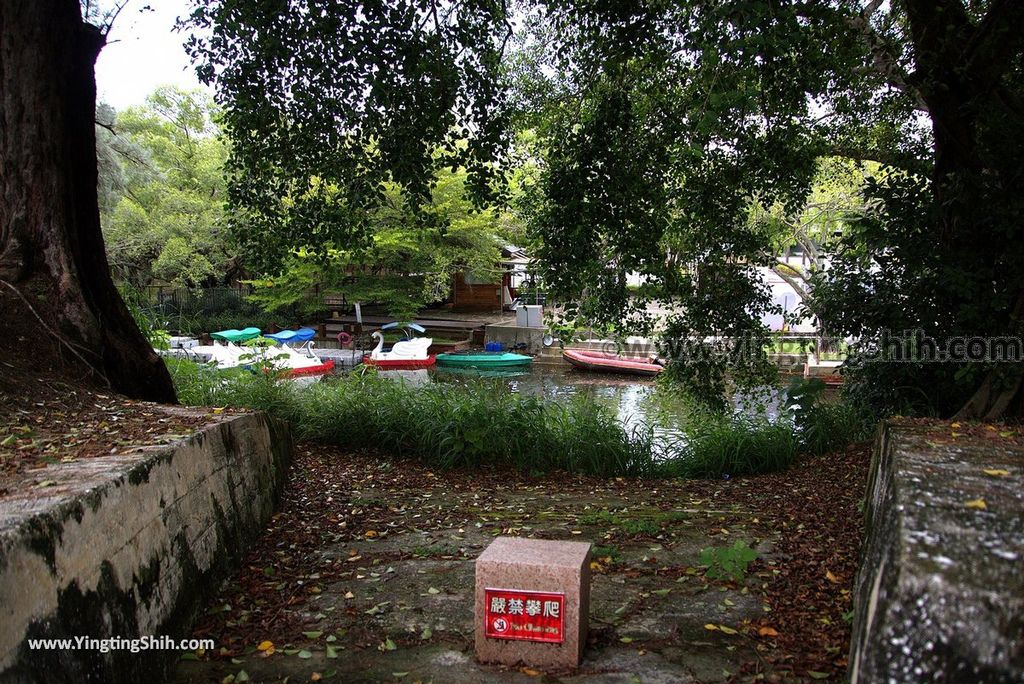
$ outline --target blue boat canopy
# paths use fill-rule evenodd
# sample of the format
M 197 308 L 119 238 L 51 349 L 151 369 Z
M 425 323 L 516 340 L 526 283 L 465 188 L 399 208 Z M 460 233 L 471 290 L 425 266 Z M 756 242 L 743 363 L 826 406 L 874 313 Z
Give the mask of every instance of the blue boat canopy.
M 297 330 L 283 330 L 276 333 L 270 333 L 262 335 L 281 344 L 286 344 L 310 341 L 315 335 L 315 330 L 308 328 L 301 328 Z
M 407 328 L 420 333 L 426 333 L 426 328 L 414 322 L 400 322 L 394 321 L 389 323 L 388 323 L 381 326 L 381 330 L 388 330 L 398 328 Z

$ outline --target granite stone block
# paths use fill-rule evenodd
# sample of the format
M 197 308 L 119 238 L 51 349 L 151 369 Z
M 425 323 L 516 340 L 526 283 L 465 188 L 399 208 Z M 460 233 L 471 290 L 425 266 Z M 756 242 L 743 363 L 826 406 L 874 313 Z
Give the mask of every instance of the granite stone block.
M 481 662 L 513 666 L 520 665 L 552 669 L 573 669 L 578 667 L 586 641 L 590 586 L 590 544 L 585 542 L 540 540 L 499 536 L 478 558 L 475 564 L 475 643 L 477 659 Z M 495 607 L 487 602 L 489 589 L 491 599 L 500 601 L 501 615 L 488 610 Z M 530 632 L 534 625 L 544 625 L 547 631 L 543 636 Z M 508 633 L 509 637 L 499 638 L 487 634 Z M 516 602 L 513 597 L 520 591 L 523 601 Z M 507 608 L 513 613 L 505 618 Z M 526 613 L 522 612 L 524 602 L 527 606 Z

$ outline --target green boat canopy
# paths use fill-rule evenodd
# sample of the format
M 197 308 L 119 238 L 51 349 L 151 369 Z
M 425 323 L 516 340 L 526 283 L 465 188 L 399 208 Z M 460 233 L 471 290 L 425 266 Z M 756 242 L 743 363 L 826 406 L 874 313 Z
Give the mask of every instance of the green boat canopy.
M 230 342 L 242 342 L 253 339 L 259 336 L 261 332 L 260 328 L 252 327 L 248 327 L 241 330 L 231 329 L 210 333 L 210 337 L 215 340 Z

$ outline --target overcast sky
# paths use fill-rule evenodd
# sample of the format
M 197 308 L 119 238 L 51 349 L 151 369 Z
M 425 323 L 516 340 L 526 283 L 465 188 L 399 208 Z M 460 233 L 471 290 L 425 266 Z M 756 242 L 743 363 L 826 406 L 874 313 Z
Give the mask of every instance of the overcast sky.
M 101 52 L 96 65 L 96 76 L 99 100 L 106 102 L 119 110 L 128 106 L 142 103 L 147 95 L 160 85 L 172 84 L 187 88 L 201 87 L 182 44 L 186 36 L 173 30 L 177 17 L 188 13 L 189 0 L 130 0 L 116 20 L 108 38 L 110 42 Z M 141 7 L 152 6 L 153 11 L 140 12 Z

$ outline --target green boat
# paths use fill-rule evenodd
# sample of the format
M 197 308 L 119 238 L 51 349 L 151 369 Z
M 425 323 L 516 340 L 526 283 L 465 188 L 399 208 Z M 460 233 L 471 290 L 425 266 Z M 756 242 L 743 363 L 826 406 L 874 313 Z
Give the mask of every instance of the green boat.
M 531 370 L 531 365 L 518 365 L 520 366 L 502 367 L 489 367 L 483 368 L 479 367 L 459 366 L 436 366 L 436 371 L 438 375 L 458 377 L 456 376 L 467 376 L 492 379 L 497 378 L 514 378 L 529 375 Z
M 437 365 L 441 366 L 475 368 L 506 368 L 526 366 L 532 363 L 532 357 L 509 352 L 473 352 L 455 352 L 438 354 L 436 358 Z

